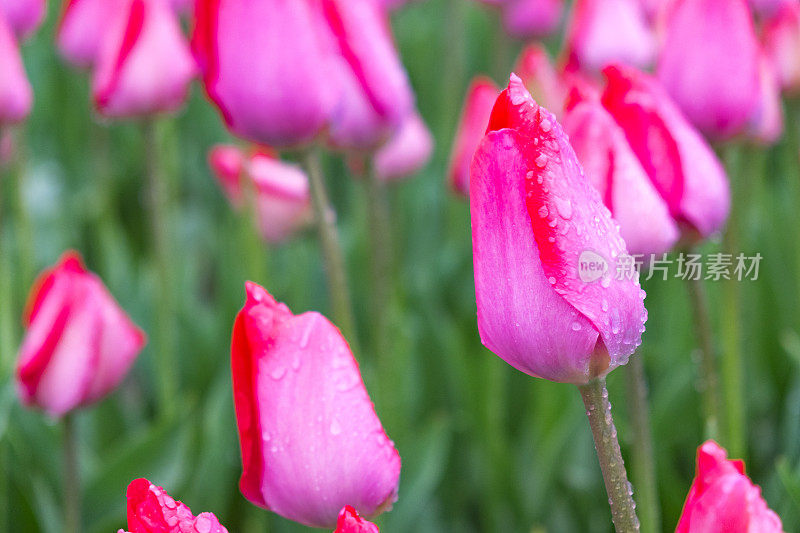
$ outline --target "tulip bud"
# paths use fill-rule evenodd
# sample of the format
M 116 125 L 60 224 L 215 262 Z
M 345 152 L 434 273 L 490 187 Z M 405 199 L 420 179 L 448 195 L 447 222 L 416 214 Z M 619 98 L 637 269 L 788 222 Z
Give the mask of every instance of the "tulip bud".
M 563 14 L 564 8 L 563 0 L 511 0 L 503 8 L 503 21 L 506 32 L 515 37 L 522 38 L 545 37 L 557 31 Z
M 569 69 L 577 69 L 591 73 L 598 72 L 609 63 L 618 62 L 644 68 L 650 65 L 655 55 L 655 40 L 639 0 L 576 0 L 568 28 L 566 43 Z
M 761 495 L 761 490 L 745 475 L 744 464 L 742 460 L 728 460 L 726 451 L 713 441 L 708 441 L 698 448 L 696 476 L 688 494 L 680 520 L 675 533 L 724 533 L 733 532 L 784 533 L 780 518 L 769 508 Z
M 432 153 L 434 141 L 432 136 L 421 116 L 415 112 L 406 119 L 398 130 L 376 154 L 374 159 L 375 171 L 379 179 L 386 181 L 395 181 L 415 174 L 429 162 Z
M 535 43 L 525 47 L 517 60 L 514 71 L 521 79 L 526 88 L 539 105 L 559 117 L 563 109 L 566 92 L 560 75 L 556 71 L 546 50 L 541 44 Z
M 23 39 L 27 37 L 39 26 L 43 19 L 45 14 L 46 8 L 45 0 L 0 0 L 0 13 L 5 16 L 6 20 L 18 39 Z
M 162 487 L 155 486 L 146 479 L 141 478 L 131 482 L 127 489 L 127 520 L 130 533 L 181 533 L 185 532 L 202 533 L 228 533 L 226 528 L 221 525 L 215 515 L 208 512 L 202 513 L 195 517 L 187 506 L 179 501 L 173 500 Z M 125 533 L 122 529 L 117 533 Z
M 31 111 L 33 96 L 32 89 L 27 78 L 16 41 L 4 17 L 0 13 L 0 70 L 3 74 L 0 78 L 0 126 L 17 123 L 25 119 Z
M 715 138 L 726 139 L 743 132 L 758 106 L 759 90 L 758 53 L 759 47 L 754 30 L 751 15 L 745 0 L 676 0 L 668 10 L 665 21 L 665 37 L 658 65 L 658 77 L 668 92 L 693 124 L 704 133 Z
M 794 2 L 789 2 L 765 22 L 763 30 L 763 36 L 764 50 L 776 70 L 780 83 L 783 88 L 793 92 L 800 90 L 800 3 Z
M 374 524 L 366 520 L 359 516 L 355 509 L 348 505 L 343 508 L 339 515 L 336 529 L 334 533 L 379 533 L 379 528 Z
M 625 132 L 628 142 L 657 190 L 665 201 L 673 218 L 691 232 L 696 232 L 703 237 L 708 237 L 722 229 L 727 218 L 730 206 L 730 192 L 726 174 L 718 158 L 703 137 L 692 127 L 666 92 L 655 79 L 631 67 L 611 66 L 604 70 L 608 83 L 602 98 L 603 104 Z
M 108 30 L 109 21 L 117 20 L 128 6 L 129 0 L 70 0 L 64 4 L 64 9 L 59 25 L 57 35 L 57 45 L 61 54 L 69 61 L 78 67 L 87 68 L 93 66 L 97 61 L 104 38 Z
M 186 98 L 189 83 L 195 74 L 195 65 L 181 31 L 178 19 L 165 0 L 132 0 L 120 14 L 103 39 L 93 82 L 93 96 L 99 112 L 108 117 L 128 117 L 173 111 L 182 105 Z
M 473 156 L 485 133 L 494 103 L 500 91 L 492 80 L 483 76 L 473 79 L 467 92 L 452 150 L 448 174 L 451 188 L 467 198 L 469 194 L 470 168 Z
M 646 255 L 668 252 L 679 238 L 679 230 L 671 217 L 667 206 L 656 190 L 625 137 L 625 133 L 603 107 L 597 94 L 597 99 L 590 98 L 572 102 L 563 119 L 564 128 L 588 179 L 597 190 L 616 221 L 620 224 L 620 232 L 630 253 Z
M 311 0 L 294 0 L 290 2 L 273 0 L 255 2 L 248 0 L 197 0 L 193 46 L 201 68 L 204 85 L 210 98 L 218 107 L 231 131 L 254 142 L 280 147 L 300 145 L 312 141 L 326 126 L 339 94 L 338 84 L 329 83 L 335 76 L 330 32 L 319 10 Z
M 32 289 L 24 319 L 27 331 L 18 355 L 17 372 L 18 393 L 23 403 L 39 407 L 54 417 L 59 417 L 72 410 L 98 401 L 114 389 L 126 375 L 146 341 L 143 332 L 135 326 L 109 293 L 99 278 L 85 269 L 77 252 L 66 252 L 55 267 L 43 273 Z
M 512 75 L 508 88 L 502 92 L 492 112 L 487 133 L 473 159 L 470 188 L 474 266 L 479 332 L 484 345 L 517 369 L 531 375 L 555 381 L 582 384 L 601 376 L 627 361 L 641 341 L 646 314 L 636 271 L 620 277 L 614 262 L 627 253 L 616 223 L 585 176 L 566 136 L 553 115 L 535 103 L 518 77 Z
M 295 315 L 260 286 L 247 282 L 247 299 L 235 322 L 232 343 L 233 388 L 243 464 L 240 488 L 244 496 L 254 504 L 309 526 L 333 528 L 342 507 L 350 505 L 364 515 L 372 516 L 386 510 L 396 500 L 400 467 L 400 457 L 383 429 L 365 388 L 355 359 L 338 329 L 320 314 L 313 312 Z

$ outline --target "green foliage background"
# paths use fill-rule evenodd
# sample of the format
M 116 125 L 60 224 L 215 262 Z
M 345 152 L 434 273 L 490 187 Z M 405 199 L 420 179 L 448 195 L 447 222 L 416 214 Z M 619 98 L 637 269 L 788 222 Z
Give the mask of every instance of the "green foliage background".
M 459 109 L 469 79 L 478 72 L 506 78 L 520 44 L 503 39 L 494 13 L 466 0 L 429 0 L 406 8 L 394 16 L 395 34 L 418 96 L 419 107 L 438 143 L 433 161 L 414 179 L 391 188 L 394 266 L 389 351 L 375 354 L 370 334 L 368 244 L 364 188 L 335 156 L 326 159 L 326 175 L 338 215 L 358 317 L 363 375 L 385 426 L 404 458 L 400 500 L 379 522 L 386 532 L 498 531 L 607 532 L 612 530 L 605 492 L 579 395 L 574 387 L 532 379 L 511 368 L 480 345 L 475 320 L 468 205 L 445 189 L 444 174 Z M 244 299 L 243 280 L 259 281 L 296 312 L 329 309 L 315 236 L 310 233 L 278 249 L 258 246 L 247 221 L 232 212 L 206 167 L 208 147 L 229 137 L 197 85 L 185 111 L 155 126 L 170 173 L 169 236 L 173 261 L 170 289 L 176 305 L 174 376 L 180 386 L 167 405 L 158 405 L 158 366 L 151 341 L 122 387 L 101 404 L 78 415 L 85 532 L 106 533 L 124 527 L 125 488 L 132 479 L 145 476 L 197 511 L 213 511 L 231 532 L 298 531 L 305 529 L 246 503 L 237 490 L 240 464 L 230 385 L 229 344 L 233 318 Z M 141 123 L 98 122 L 89 105 L 87 76 L 66 66 L 53 49 L 58 7 L 51 5 L 48 22 L 23 51 L 36 96 L 34 113 L 22 132 L 24 161 L 0 180 L 0 298 L 9 312 L 0 321 L 0 531 L 61 531 L 61 427 L 17 403 L 11 373 L 22 330 L 18 318 L 35 273 L 54 262 L 67 247 L 79 250 L 138 324 L 153 336 L 157 286 L 147 210 Z M 727 297 L 722 283 L 707 283 L 719 353 L 738 346 L 744 357 L 746 448 L 748 471 L 791 532 L 800 526 L 800 246 L 800 186 L 796 105 L 787 101 L 787 136 L 771 150 L 741 146 L 723 148 L 736 194 L 737 250 L 764 256 L 758 281 L 738 284 L 739 312 Z M 641 351 L 651 383 L 652 417 L 664 531 L 673 531 L 693 475 L 695 449 L 703 440 L 694 351 L 693 321 L 685 285 L 679 280 L 645 282 L 650 317 Z M 625 456 L 631 451 L 623 369 L 610 375 L 609 385 Z M 715 252 L 721 244 L 708 243 L 703 251 Z

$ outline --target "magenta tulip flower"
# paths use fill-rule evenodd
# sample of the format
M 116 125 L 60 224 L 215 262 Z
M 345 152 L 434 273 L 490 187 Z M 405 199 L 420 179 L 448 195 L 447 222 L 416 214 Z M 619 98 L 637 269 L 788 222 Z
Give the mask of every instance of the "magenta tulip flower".
M 668 9 L 664 41 L 658 64 L 658 77 L 666 89 L 692 123 L 705 134 L 718 139 L 726 139 L 743 132 L 756 110 L 759 100 L 759 46 L 746 0 L 677 0 Z
M 374 524 L 366 520 L 359 516 L 355 509 L 348 505 L 343 508 L 339 515 L 336 529 L 334 533 L 379 533 L 379 528 Z
M 133 481 L 129 484 L 127 491 L 127 522 L 129 533 L 228 533 L 226 528 L 221 525 L 218 520 L 212 513 L 206 512 L 200 514 L 195 517 L 186 505 L 171 498 L 162 487 L 156 486 L 146 479 L 141 478 Z M 117 533 L 125 533 L 123 529 Z
M 45 16 L 46 6 L 45 0 L 0 0 L 0 11 L 4 16 L 18 39 L 23 39 L 30 35 L 40 24 Z
M 17 123 L 25 119 L 30 112 L 33 100 L 33 94 L 31 86 L 26 75 L 16 40 L 3 15 L 0 13 L 0 71 L 2 75 L 0 79 L 0 126 Z
M 100 113 L 109 117 L 128 117 L 173 111 L 180 107 L 186 99 L 189 84 L 196 72 L 195 64 L 180 28 L 179 21 L 165 0 L 131 0 L 103 38 L 92 87 L 95 104 Z
M 554 381 L 584 384 L 625 363 L 641 341 L 646 314 L 637 275 L 618 276 L 615 262 L 627 253 L 616 223 L 587 179 L 563 131 L 553 115 L 535 103 L 518 77 L 512 75 L 508 88 L 502 92 L 492 112 L 487 133 L 473 159 L 470 189 L 474 266 L 479 331 L 483 344 L 511 365 L 528 374 Z
M 680 233 L 676 224 L 670 215 L 667 205 L 650 181 L 648 176 L 626 139 L 625 133 L 603 107 L 598 97 L 580 98 L 574 93 L 563 120 L 564 129 L 569 136 L 571 144 L 589 180 L 599 193 L 604 203 L 620 226 L 620 232 L 630 253 L 643 255 L 658 254 L 669 251 L 678 240 Z
M 564 0 L 509 0 L 503 7 L 503 23 L 506 30 L 512 36 L 522 38 L 546 37 L 558 30 L 564 11 Z
M 777 73 L 781 87 L 791 92 L 796 92 L 800 90 L 800 2 L 788 2 L 765 22 L 763 29 L 763 46 L 766 53 Z
M 452 150 L 448 174 L 450 185 L 454 191 L 469 197 L 470 167 L 474 153 L 485 133 L 491 111 L 498 96 L 499 90 L 492 80 L 482 76 L 478 76 L 472 81 L 466 95 Z
M 745 467 L 742 460 L 728 460 L 726 451 L 713 441 L 708 441 L 698 448 L 697 457 L 696 476 L 688 495 L 675 533 L 723 533 L 738 532 L 783 533 L 782 521 L 767 505 L 761 494 L 760 488 L 754 484 L 745 474 Z
M 95 65 L 105 36 L 108 32 L 110 22 L 118 19 L 129 6 L 130 0 L 70 0 L 65 3 L 56 38 L 59 51 L 68 61 L 81 68 L 87 68 Z
M 515 66 L 514 71 L 522 80 L 524 85 L 540 106 L 542 106 L 558 117 L 562 113 L 566 94 L 562 75 L 557 72 L 544 46 L 538 43 L 534 43 L 525 47 L 518 58 Z
M 345 340 L 337 328 L 323 316 L 314 312 L 295 315 L 260 286 L 247 282 L 247 300 L 235 322 L 232 344 L 233 386 L 243 465 L 240 489 L 248 500 L 292 520 L 315 527 L 334 528 L 341 508 L 348 504 L 362 514 L 372 516 L 389 508 L 396 499 L 400 469 L 400 457 L 384 431 L 365 388 L 356 362 Z
M 604 105 L 624 131 L 629 142 L 655 187 L 665 201 L 673 217 L 686 233 L 707 237 L 721 230 L 728 216 L 730 205 L 730 192 L 726 174 L 720 162 L 707 142 L 687 120 L 666 92 L 655 79 L 631 67 L 612 66 L 604 70 L 608 83 L 602 98 Z
M 568 68 L 591 73 L 598 72 L 609 63 L 623 63 L 643 68 L 649 66 L 654 59 L 656 50 L 654 37 L 641 4 L 639 0 L 576 0 L 568 27 L 566 42 Z
M 374 160 L 374 167 L 377 177 L 384 181 L 396 181 L 414 175 L 428 163 L 432 154 L 434 145 L 433 137 L 420 115 L 415 112 L 406 119 L 396 133 L 376 152 Z
M 76 408 L 88 405 L 101 399 L 114 389 L 126 375 L 146 341 L 144 333 L 135 326 L 109 293 L 99 278 L 85 269 L 77 252 L 67 252 L 55 267 L 43 273 L 32 290 L 24 319 L 26 334 L 20 349 L 17 367 L 18 393 L 23 403 L 41 408 L 54 417 L 59 417 Z
M 296 146 L 312 141 L 322 132 L 339 97 L 339 86 L 331 81 L 335 79 L 335 64 L 330 58 L 333 46 L 328 27 L 315 3 L 310 0 L 297 0 L 290 2 L 271 0 L 256 2 L 248 0 L 197 0 L 193 44 L 208 95 L 217 106 L 232 132 L 251 141 L 278 147 Z

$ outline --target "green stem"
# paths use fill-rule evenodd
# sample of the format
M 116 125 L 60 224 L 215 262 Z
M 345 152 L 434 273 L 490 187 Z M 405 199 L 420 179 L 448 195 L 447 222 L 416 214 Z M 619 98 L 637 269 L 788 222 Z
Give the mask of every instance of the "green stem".
M 334 321 L 350 344 L 353 351 L 358 352 L 356 348 L 357 342 L 354 317 L 350 299 L 344 260 L 335 219 L 335 213 L 329 201 L 323 178 L 320 164 L 319 155 L 315 148 L 311 148 L 303 154 L 303 165 L 309 177 L 311 198 L 317 226 L 321 251 L 323 258 L 331 302 L 332 312 Z
M 628 400 L 634 439 L 633 454 L 633 480 L 638 492 L 639 508 L 642 524 L 642 530 L 646 533 L 655 533 L 661 530 L 661 521 L 656 478 L 655 458 L 649 413 L 648 389 L 643 359 L 641 354 L 632 356 L 625 370 L 628 383 Z
M 26 176 L 25 169 L 24 140 L 25 136 L 23 129 L 19 127 L 15 145 L 15 152 L 11 169 L 16 178 L 16 197 L 14 198 L 16 206 L 16 242 L 19 253 L 19 282 L 22 287 L 29 287 L 34 281 L 34 243 L 33 232 L 25 196 L 25 182 Z
M 366 177 L 368 220 L 370 241 L 371 273 L 372 277 L 371 306 L 371 321 L 373 328 L 373 348 L 375 355 L 383 360 L 390 359 L 390 344 L 388 340 L 388 313 L 390 305 L 392 254 L 390 212 L 386 184 L 381 181 L 372 168 Z M 384 380 L 391 377 L 383 374 Z
M 174 356 L 175 307 L 172 296 L 173 292 L 172 259 L 168 214 L 171 201 L 168 184 L 169 177 L 162 159 L 161 143 L 156 130 L 157 125 L 150 119 L 144 122 L 144 135 L 147 181 L 152 244 L 157 273 L 157 281 L 156 285 L 158 293 L 155 297 L 155 325 L 154 348 L 155 366 L 158 370 L 161 415 L 166 417 L 172 411 L 177 390 L 176 362 Z
M 611 407 L 604 378 L 598 378 L 578 387 L 584 403 L 592 432 L 611 508 L 612 517 L 617 533 L 634 533 L 640 530 L 639 520 L 636 514 L 631 485 L 628 480 L 611 412 Z
M 244 176 L 243 185 L 246 214 L 240 221 L 242 230 L 242 241 L 247 259 L 247 279 L 265 286 L 267 274 L 265 250 L 266 246 L 260 234 L 258 215 L 258 200 L 256 187 L 252 180 L 249 176 Z
M 0 383 L 3 383 L 13 364 L 15 344 L 14 334 L 15 330 L 14 324 L 13 299 L 14 295 L 10 256 L 10 248 L 6 239 L 7 232 L 3 199 L 3 188 L 6 183 L 3 175 L 4 167 L 0 162 L 0 294 L 5 295 L 0 298 Z M 0 131 L 0 139 L 4 133 Z
M 63 487 L 64 507 L 64 533 L 79 533 L 81 529 L 81 494 L 78 459 L 78 440 L 74 414 L 70 413 L 63 417 L 63 449 L 64 471 Z

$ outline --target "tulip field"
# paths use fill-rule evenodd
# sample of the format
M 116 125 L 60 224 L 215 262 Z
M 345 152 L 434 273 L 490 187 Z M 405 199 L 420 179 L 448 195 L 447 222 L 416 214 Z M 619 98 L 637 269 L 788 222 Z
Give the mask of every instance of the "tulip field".
M 786 0 L 0 0 L 0 532 L 87 533 L 493 532 L 558 533 L 788 533 L 800 530 L 800 4 Z

